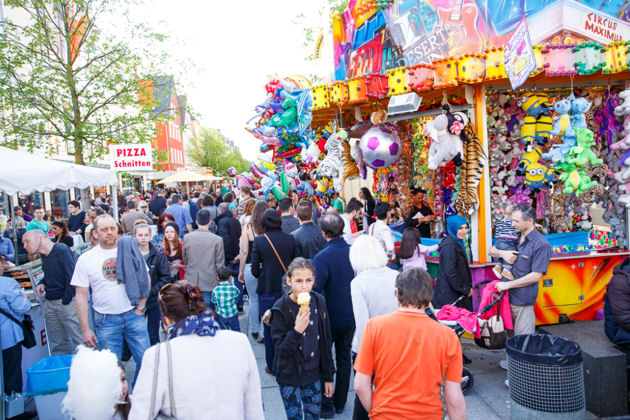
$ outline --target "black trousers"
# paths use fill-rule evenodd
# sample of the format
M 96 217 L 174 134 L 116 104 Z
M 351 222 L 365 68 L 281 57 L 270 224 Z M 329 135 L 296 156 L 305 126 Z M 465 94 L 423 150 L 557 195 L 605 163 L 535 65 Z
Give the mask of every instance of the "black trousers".
M 5 394 L 11 394 L 14 392 L 21 393 L 23 388 L 22 373 L 21 365 L 22 363 L 22 347 L 20 342 L 12 347 L 2 350 L 4 383 Z
M 336 373 L 335 380 L 335 390 L 332 398 L 322 397 L 322 412 L 333 410 L 338 411 L 343 410 L 346 402 L 349 388 L 350 377 L 352 368 L 351 359 L 351 346 L 353 337 L 355 330 L 355 325 L 337 329 L 332 329 L 332 339 L 335 350 Z
M 353 413 L 352 420 L 369 420 L 369 414 L 364 407 L 361 402 L 358 394 L 355 394 L 355 399 Z M 354 365 L 357 355 L 356 353 L 352 353 L 352 364 Z M 356 372 L 353 368 L 353 371 L 356 376 Z

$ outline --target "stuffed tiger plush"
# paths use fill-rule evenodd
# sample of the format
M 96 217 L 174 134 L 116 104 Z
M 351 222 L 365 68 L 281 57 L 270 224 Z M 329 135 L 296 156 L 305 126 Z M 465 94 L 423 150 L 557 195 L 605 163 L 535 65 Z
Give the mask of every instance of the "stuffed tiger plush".
M 477 189 L 483 173 L 483 167 L 487 162 L 487 158 L 484 152 L 482 143 L 476 132 L 472 123 L 468 122 L 463 131 L 461 136 L 464 142 L 464 162 L 461 168 L 461 179 L 459 195 L 456 205 L 457 210 L 461 215 L 468 216 L 472 215 L 479 207 L 479 199 Z
M 360 176 L 360 171 L 357 163 L 352 157 L 351 149 L 352 147 L 347 140 L 341 142 L 340 146 L 341 150 L 341 156 L 343 167 L 343 174 L 342 187 L 348 178 L 352 179 Z

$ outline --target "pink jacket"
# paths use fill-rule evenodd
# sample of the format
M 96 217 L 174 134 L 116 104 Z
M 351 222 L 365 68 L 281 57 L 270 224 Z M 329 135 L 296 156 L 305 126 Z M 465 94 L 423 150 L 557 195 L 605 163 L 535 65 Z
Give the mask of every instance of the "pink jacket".
M 508 291 L 506 291 L 500 303 L 495 304 L 489 311 L 479 316 L 480 319 L 489 319 L 493 316 L 496 315 L 500 308 L 500 315 L 503 319 L 504 327 L 511 330 L 513 329 L 513 324 L 509 302 L 509 298 Z M 480 311 L 487 305 L 494 301 L 500 294 L 494 286 L 500 281 L 496 280 L 486 285 L 482 292 L 481 301 L 479 307 Z

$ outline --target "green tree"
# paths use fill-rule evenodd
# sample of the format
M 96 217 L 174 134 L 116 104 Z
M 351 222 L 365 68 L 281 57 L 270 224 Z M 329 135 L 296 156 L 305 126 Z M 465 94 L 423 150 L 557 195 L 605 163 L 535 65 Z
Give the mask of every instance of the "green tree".
M 190 146 L 187 150 L 188 156 L 195 165 L 202 167 L 211 167 L 215 175 L 223 176 L 227 174 L 227 169 L 233 167 L 240 173 L 248 170 L 250 166 L 250 162 L 243 158 L 238 148 L 230 151 L 226 143 L 226 138 L 219 130 L 211 128 L 201 128 L 199 135 L 191 138 Z
M 131 47 L 121 34 L 102 30 L 111 24 L 111 16 L 124 10 L 124 0 L 5 0 L 6 6 L 28 16 L 27 22 L 23 24 L 6 19 L 4 37 L 0 36 L 0 105 L 2 109 L 0 127 L 5 136 L 0 144 L 12 146 L 25 146 L 29 149 L 43 149 L 50 153 L 64 142 L 70 151 L 74 150 L 75 163 L 81 164 L 106 154 L 108 143 L 130 143 L 147 142 L 155 136 L 156 122 L 169 120 L 172 114 L 168 108 L 155 108 L 160 99 L 153 96 L 155 86 L 147 80 L 157 80 L 152 62 L 164 62 L 165 57 L 158 52 L 153 57 L 147 54 L 147 46 L 152 46 L 164 40 L 164 36 L 153 32 L 141 23 L 127 28 L 136 44 L 144 46 L 137 48 Z

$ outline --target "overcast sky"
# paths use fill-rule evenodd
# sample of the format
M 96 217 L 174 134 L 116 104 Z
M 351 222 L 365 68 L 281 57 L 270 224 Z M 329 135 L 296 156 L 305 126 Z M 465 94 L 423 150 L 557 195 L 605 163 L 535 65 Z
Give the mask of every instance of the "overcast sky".
M 219 129 L 235 142 L 247 159 L 254 160 L 258 153 L 260 142 L 244 130 L 245 122 L 254 115 L 253 108 L 265 99 L 266 93 L 264 87 L 268 75 L 276 72 L 283 76 L 294 74 L 316 74 L 315 64 L 303 60 L 310 52 L 302 46 L 304 38 L 302 28 L 292 22 L 299 13 L 305 14 L 311 26 L 322 27 L 329 24 L 329 17 L 320 18 L 319 10 L 327 4 L 326 0 L 275 0 L 271 1 L 237 0 L 180 0 L 176 1 L 156 0 L 151 2 L 151 8 L 142 10 L 147 20 L 162 33 L 171 33 L 178 41 L 173 52 L 175 57 L 186 57 L 195 64 L 194 69 L 184 69 L 185 77 L 184 84 L 189 103 L 200 115 L 201 125 Z M 332 73 L 332 63 L 325 65 L 321 62 L 316 68 Z M 164 20 L 164 25 L 157 23 Z

